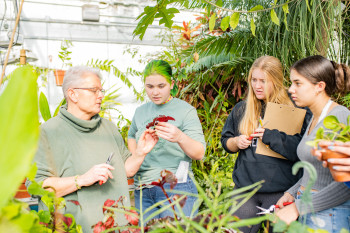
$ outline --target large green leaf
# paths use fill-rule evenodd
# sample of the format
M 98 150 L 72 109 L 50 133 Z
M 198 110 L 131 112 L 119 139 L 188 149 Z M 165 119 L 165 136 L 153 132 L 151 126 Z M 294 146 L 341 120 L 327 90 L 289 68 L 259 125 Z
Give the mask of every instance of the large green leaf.
M 51 117 L 50 109 L 49 106 L 48 101 L 44 93 L 41 92 L 40 94 L 39 101 L 39 106 L 41 115 L 44 120 L 45 121 L 49 120 Z
M 277 15 L 274 9 L 272 9 L 270 15 L 271 13 L 271 18 L 272 22 L 276 24 L 276 25 L 280 25 L 278 16 Z
M 255 36 L 255 33 L 256 27 L 253 19 L 252 18 L 250 23 L 251 29 L 251 31 L 254 36 Z
M 233 31 L 235 28 L 236 28 L 239 22 L 239 18 L 240 14 L 237 12 L 236 12 L 232 14 L 230 18 L 230 25 Z
M 209 24 L 209 30 L 212 31 L 214 29 L 216 20 L 216 14 L 215 13 L 210 17 Z
M 226 30 L 229 26 L 230 16 L 227 16 L 223 18 L 221 22 L 221 26 L 220 26 L 223 31 L 227 31 Z
M 325 127 L 328 129 L 334 130 L 338 128 L 339 124 L 339 122 L 337 118 L 338 117 L 336 117 L 332 115 L 325 117 L 324 121 L 323 122 Z M 338 131 L 337 129 L 336 131 Z
M 36 81 L 38 77 L 33 68 L 29 66 L 25 66 L 17 69 L 10 75 L 8 84 L 0 97 L 0 140 L 1 144 L 0 149 L 0 187 L 2 187 L 0 194 L 0 209 L 6 204 L 9 199 L 16 191 L 19 185 L 23 180 L 30 168 L 30 164 L 37 149 L 37 144 L 39 136 L 39 131 L 37 91 L 37 85 Z

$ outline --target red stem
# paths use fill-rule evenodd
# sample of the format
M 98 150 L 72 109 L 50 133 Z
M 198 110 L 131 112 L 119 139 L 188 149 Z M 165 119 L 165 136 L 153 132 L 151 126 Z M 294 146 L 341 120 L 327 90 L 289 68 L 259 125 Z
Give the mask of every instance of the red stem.
M 169 197 L 166 192 L 163 186 L 164 185 L 160 185 L 161 188 L 163 192 L 171 205 L 173 203 L 171 202 Z M 172 206 L 171 206 L 174 212 L 174 217 L 175 215 L 176 220 L 178 220 L 178 218 L 176 214 L 176 212 L 173 204 Z

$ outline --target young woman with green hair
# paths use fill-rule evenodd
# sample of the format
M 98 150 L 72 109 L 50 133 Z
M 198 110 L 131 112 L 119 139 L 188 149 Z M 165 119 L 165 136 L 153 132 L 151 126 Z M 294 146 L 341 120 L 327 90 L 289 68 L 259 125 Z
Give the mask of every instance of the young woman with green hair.
M 161 115 L 168 116 L 174 119 L 168 122 L 159 122 L 153 127 L 160 139 L 153 149 L 146 157 L 134 178 L 136 187 L 140 187 L 135 190 L 135 206 L 140 210 L 141 203 L 143 211 L 158 202 L 167 199 L 160 187 L 149 185 L 153 182 L 159 180 L 161 171 L 165 169 L 170 171 L 177 175 L 178 182 L 174 189 L 190 193 L 197 194 L 197 190 L 195 185 L 190 177 L 192 160 L 198 160 L 202 159 L 205 153 L 205 142 L 201 124 L 197 115 L 196 109 L 188 103 L 177 98 L 173 98 L 170 93 L 174 83 L 172 79 L 172 71 L 171 67 L 166 61 L 160 60 L 152 60 L 146 67 L 144 71 L 144 82 L 147 95 L 151 101 L 137 108 L 128 134 L 128 145 L 130 152 L 135 151 L 137 142 L 140 136 L 154 119 Z M 198 211 L 193 208 L 196 198 L 192 196 L 187 196 L 186 204 L 181 208 L 186 216 L 190 216 Z M 173 212 L 168 209 L 153 218 L 157 218 L 169 216 L 173 216 Z M 145 218 L 162 207 L 162 205 L 148 212 Z M 142 203 L 140 201 L 140 190 L 142 187 Z M 164 188 L 169 189 L 169 184 L 166 184 Z

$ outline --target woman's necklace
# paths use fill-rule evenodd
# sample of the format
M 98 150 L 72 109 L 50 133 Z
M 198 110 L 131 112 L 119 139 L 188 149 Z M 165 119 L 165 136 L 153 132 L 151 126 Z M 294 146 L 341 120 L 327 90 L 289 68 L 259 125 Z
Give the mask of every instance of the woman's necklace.
M 173 97 L 170 95 L 168 99 L 164 102 L 160 105 L 162 105 L 165 104 L 170 101 Z

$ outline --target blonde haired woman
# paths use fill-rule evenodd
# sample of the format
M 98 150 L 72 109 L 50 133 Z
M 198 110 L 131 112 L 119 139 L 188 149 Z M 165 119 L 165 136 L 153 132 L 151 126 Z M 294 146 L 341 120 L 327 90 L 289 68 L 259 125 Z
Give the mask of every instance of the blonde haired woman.
M 257 212 L 261 212 L 256 207 L 268 208 L 277 202 L 284 192 L 298 181 L 300 174 L 296 175 L 292 175 L 292 166 L 298 159 L 296 153 L 296 149 L 302 135 L 288 135 L 277 130 L 271 130 L 262 128 L 258 128 L 259 124 L 259 119 L 264 117 L 266 103 L 270 102 L 287 105 L 293 105 L 283 84 L 283 68 L 281 62 L 277 58 L 270 56 L 263 56 L 255 60 L 250 70 L 247 82 L 249 87 L 248 92 L 247 99 L 236 104 L 226 121 L 222 133 L 221 142 L 225 150 L 230 153 L 234 153 L 239 152 L 235 165 L 232 177 L 236 188 L 244 187 L 263 180 L 262 188 L 235 213 L 241 219 L 256 217 Z M 287 159 L 282 159 L 263 155 L 255 153 L 256 149 L 251 142 L 258 137 L 274 151 L 285 157 Z M 250 228 L 246 227 L 239 229 L 244 232 L 258 232 L 260 225 L 255 225 Z M 305 119 L 310 119 L 309 114 Z

